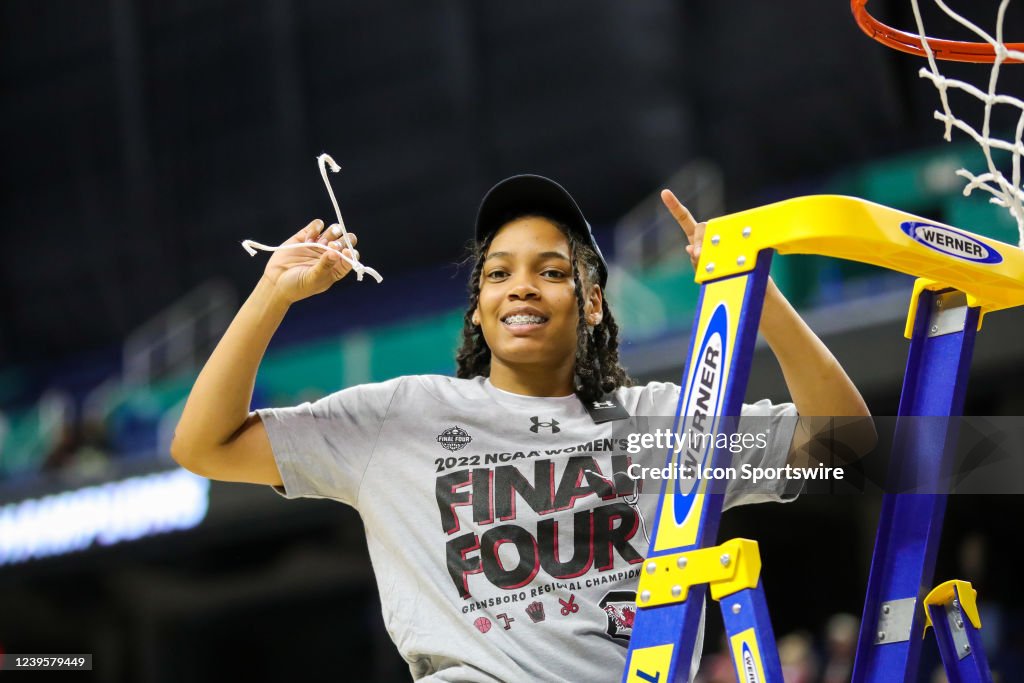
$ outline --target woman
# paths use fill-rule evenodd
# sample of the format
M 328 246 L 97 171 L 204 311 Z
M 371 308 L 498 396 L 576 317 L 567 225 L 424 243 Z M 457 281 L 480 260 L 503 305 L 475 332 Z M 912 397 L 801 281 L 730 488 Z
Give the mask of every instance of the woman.
M 576 203 L 560 185 L 539 176 L 515 176 L 496 185 L 483 200 L 477 217 L 475 262 L 458 363 L 458 377 L 414 376 L 345 389 L 308 405 L 248 412 L 255 376 L 266 346 L 292 303 L 324 291 L 347 274 L 351 266 L 332 251 L 292 249 L 277 252 L 196 381 L 176 432 L 171 453 L 182 466 L 211 479 L 270 484 L 287 497 L 328 497 L 356 507 L 364 521 L 387 628 L 415 678 L 434 681 L 619 680 L 631 628 L 637 570 L 647 548 L 644 516 L 653 517 L 654 496 L 637 497 L 636 482 L 624 475 L 630 461 L 611 440 L 612 424 L 599 412 L 610 405 L 634 415 L 673 415 L 680 387 L 658 382 L 634 388 L 618 360 L 617 328 L 604 295 L 608 268 Z M 866 405 L 834 358 L 770 283 L 760 329 L 781 363 L 794 403 L 774 405 L 765 400 L 744 408 L 744 416 L 762 415 L 776 426 L 767 449 L 738 455 L 766 465 L 783 465 L 792 454 L 793 422 L 782 418 L 798 414 L 868 415 Z M 669 191 L 662 198 L 687 235 L 691 260 L 698 260 L 703 229 Z M 343 247 L 315 220 L 289 240 Z M 726 505 L 754 501 L 754 497 L 730 490 Z M 766 497 L 782 500 L 782 490 Z

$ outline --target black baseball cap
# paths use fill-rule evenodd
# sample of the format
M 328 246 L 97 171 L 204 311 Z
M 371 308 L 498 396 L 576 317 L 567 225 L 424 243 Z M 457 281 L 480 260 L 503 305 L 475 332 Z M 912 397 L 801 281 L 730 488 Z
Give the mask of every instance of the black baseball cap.
M 536 174 L 520 174 L 502 180 L 488 191 L 481 202 L 476 219 L 475 235 L 477 243 L 481 243 L 506 223 L 516 217 L 535 212 L 563 223 L 574 235 L 593 248 L 599 259 L 599 283 L 602 288 L 606 285 L 608 273 L 607 263 L 596 242 L 590 225 L 572 196 L 561 185 L 550 179 Z

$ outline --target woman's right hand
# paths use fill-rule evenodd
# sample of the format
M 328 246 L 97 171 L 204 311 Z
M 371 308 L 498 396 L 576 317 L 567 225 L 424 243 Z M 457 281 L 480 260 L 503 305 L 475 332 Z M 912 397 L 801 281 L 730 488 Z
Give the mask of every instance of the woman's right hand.
M 336 252 L 315 247 L 278 250 L 272 254 L 265 268 L 263 279 L 272 285 L 275 294 L 290 304 L 323 292 L 351 271 L 353 267 Z M 324 230 L 323 220 L 315 219 L 283 244 L 318 243 L 340 251 L 350 258 L 358 261 L 358 250 L 349 251 L 343 239 Z M 353 247 L 357 241 L 355 233 L 348 233 Z

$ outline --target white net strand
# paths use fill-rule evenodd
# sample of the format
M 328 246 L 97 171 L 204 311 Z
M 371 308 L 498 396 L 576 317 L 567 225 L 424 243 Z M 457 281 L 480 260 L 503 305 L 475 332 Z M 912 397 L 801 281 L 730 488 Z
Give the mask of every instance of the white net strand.
M 351 257 L 334 248 L 314 242 L 309 242 L 271 246 L 266 245 L 250 240 L 246 240 L 242 242 L 243 248 L 253 257 L 258 250 L 272 252 L 286 249 L 305 248 L 317 248 L 327 251 L 334 251 L 345 261 L 351 265 L 358 281 L 362 281 L 364 273 L 369 275 L 378 283 L 382 282 L 382 276 L 374 269 L 364 265 L 356 258 Z M 346 229 L 340 210 L 327 174 L 328 166 L 333 173 L 341 171 L 340 167 L 329 154 L 323 153 L 317 159 L 319 167 L 338 221 L 327 228 L 334 237 L 340 237 L 345 243 L 351 254 L 357 254 Z
M 1022 139 L 1024 132 L 1024 100 L 1008 95 L 1000 95 L 996 91 L 1001 65 L 1008 59 L 1024 60 L 1024 52 L 1008 49 L 1005 44 L 1003 31 L 1005 14 L 1010 0 L 1001 0 L 997 16 L 996 37 L 992 36 L 951 9 L 941 0 L 934 1 L 946 14 L 993 47 L 995 54 L 986 92 L 968 83 L 942 76 L 927 37 L 917 0 L 911 0 L 916 23 L 930 67 L 920 69 L 919 75 L 931 81 L 938 90 L 943 110 L 934 113 L 936 119 L 945 124 L 944 138 L 949 141 L 954 127 L 971 137 L 982 148 L 989 172 L 976 175 L 966 169 L 960 169 L 955 172 L 968 181 L 962 193 L 968 197 L 974 189 L 980 188 L 992 194 L 991 202 L 1008 210 L 1016 221 L 1020 238 L 1019 246 L 1024 250 L 1024 191 L 1021 174 L 1021 159 L 1024 154 Z M 967 94 L 984 103 L 984 119 L 980 132 L 953 114 L 948 101 L 948 92 L 951 88 Z M 991 137 L 990 129 L 992 110 L 995 105 L 1004 105 L 1019 110 L 1013 142 Z M 992 155 L 993 148 L 1011 154 L 1011 178 L 1007 179 L 994 162 Z

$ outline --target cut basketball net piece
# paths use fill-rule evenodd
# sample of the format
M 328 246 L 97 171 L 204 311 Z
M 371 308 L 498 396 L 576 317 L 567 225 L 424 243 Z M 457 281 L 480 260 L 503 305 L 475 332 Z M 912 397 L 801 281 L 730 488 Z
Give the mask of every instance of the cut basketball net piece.
M 918 33 L 914 35 L 891 28 L 871 17 L 866 8 L 868 0 L 851 0 L 851 7 L 859 25 L 869 36 L 895 49 L 927 58 L 929 67 L 920 70 L 918 75 L 931 81 L 939 93 L 943 111 L 935 111 L 935 118 L 945 124 L 944 138 L 949 142 L 954 127 L 972 137 L 984 152 L 988 171 L 977 175 L 965 169 L 960 169 L 955 172 L 968 181 L 962 193 L 968 197 L 974 189 L 980 188 L 992 194 L 991 202 L 1008 210 L 1016 222 L 1020 239 L 1019 246 L 1024 250 L 1024 191 L 1021 174 L 1021 158 L 1024 154 L 1022 135 L 1024 131 L 1024 101 L 1013 96 L 997 94 L 996 89 L 1002 64 L 1024 64 L 1024 43 L 1006 43 L 1003 30 L 1006 11 L 1010 0 L 1002 0 L 998 8 L 996 29 L 994 37 L 973 23 L 954 12 L 941 0 L 934 0 L 944 13 L 978 36 L 982 42 L 970 42 L 939 40 L 927 36 L 917 0 L 911 0 Z M 986 92 L 968 83 L 945 77 L 938 70 L 937 60 L 993 63 Z M 984 118 L 980 132 L 953 114 L 949 104 L 948 89 L 958 90 L 972 96 L 984 104 Z M 992 111 L 996 104 L 1011 107 L 1019 112 L 1012 142 L 996 138 L 991 133 Z M 1007 179 L 993 160 L 993 149 L 1009 153 L 1011 157 L 1011 178 Z
M 272 252 L 285 249 L 306 248 L 312 247 L 335 252 L 345 261 L 351 265 L 356 274 L 357 280 L 361 281 L 364 273 L 369 275 L 379 283 L 384 279 L 377 271 L 370 267 L 363 265 L 359 260 L 331 247 L 314 242 L 304 242 L 274 246 L 269 246 L 250 240 L 245 240 L 241 244 L 249 254 L 254 256 L 257 250 Z M 323 153 L 317 159 L 321 173 L 337 217 L 338 222 L 327 228 L 333 236 L 342 238 L 351 254 L 357 254 L 345 226 L 340 210 L 327 174 L 328 165 L 332 173 L 340 172 L 340 167 L 329 154 Z

